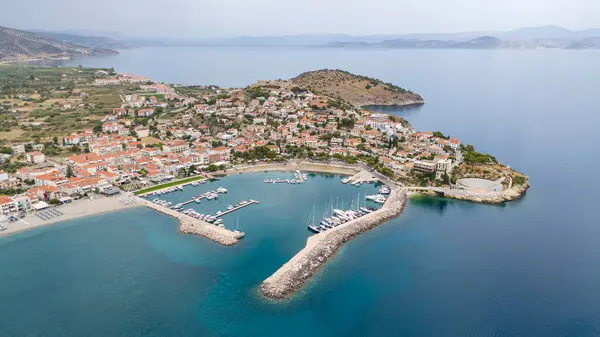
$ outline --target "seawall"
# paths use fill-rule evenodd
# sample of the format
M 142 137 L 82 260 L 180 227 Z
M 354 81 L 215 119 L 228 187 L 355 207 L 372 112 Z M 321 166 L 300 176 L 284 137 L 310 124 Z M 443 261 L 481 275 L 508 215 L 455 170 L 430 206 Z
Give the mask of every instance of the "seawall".
M 365 232 L 386 221 L 399 215 L 402 211 L 406 202 L 406 194 L 404 190 L 395 188 L 381 209 L 336 227 L 325 232 L 314 235 L 308 238 L 306 246 L 289 261 L 268 278 L 263 281 L 259 288 L 259 292 L 266 297 L 274 299 L 282 299 L 288 297 L 307 282 L 323 263 L 336 253 L 342 245 L 361 233 Z
M 143 205 L 162 213 L 173 217 L 179 220 L 180 226 L 180 232 L 187 234 L 192 234 L 199 235 L 223 245 L 232 245 L 238 242 L 243 235 L 234 232 L 203 221 L 175 211 L 140 198 L 138 198 Z

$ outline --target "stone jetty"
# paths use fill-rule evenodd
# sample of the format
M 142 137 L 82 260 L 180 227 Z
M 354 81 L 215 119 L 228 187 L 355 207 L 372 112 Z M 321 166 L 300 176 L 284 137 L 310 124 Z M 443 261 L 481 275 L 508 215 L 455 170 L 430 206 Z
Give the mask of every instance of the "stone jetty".
M 386 221 L 399 215 L 402 211 L 406 202 L 406 194 L 404 190 L 398 188 L 394 188 L 386 202 L 381 209 L 318 234 L 309 237 L 305 247 L 271 276 L 262 282 L 259 289 L 260 293 L 266 297 L 274 299 L 282 299 L 289 296 L 306 283 L 324 262 L 336 253 L 343 244 L 358 235 L 369 230 Z
M 232 245 L 238 242 L 243 236 L 243 234 L 237 233 L 189 216 L 165 207 L 160 205 L 155 204 L 144 199 L 138 198 L 143 205 L 162 213 L 173 217 L 179 220 L 180 224 L 180 232 L 187 234 L 192 234 L 199 235 L 223 245 Z

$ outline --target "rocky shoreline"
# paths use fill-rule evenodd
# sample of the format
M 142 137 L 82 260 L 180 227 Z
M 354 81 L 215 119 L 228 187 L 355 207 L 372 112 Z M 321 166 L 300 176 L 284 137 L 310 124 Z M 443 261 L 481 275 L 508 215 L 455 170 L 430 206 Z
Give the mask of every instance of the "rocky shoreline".
M 342 245 L 361 233 L 365 232 L 390 219 L 398 216 L 402 211 L 406 203 L 406 193 L 400 189 L 394 189 L 382 208 L 374 212 L 334 228 L 328 231 L 309 237 L 306 247 L 297 254 L 272 275 L 261 283 L 258 291 L 265 297 L 273 299 L 283 299 L 291 295 L 308 281 L 321 265 L 337 252 Z
M 459 200 L 469 201 L 479 203 L 494 204 L 498 204 L 519 199 L 524 195 L 529 187 L 529 184 L 524 184 L 526 185 L 514 186 L 508 190 L 504 191 L 500 193 L 496 193 L 488 195 L 463 195 L 447 193 L 444 194 L 444 197 L 451 198 Z
M 510 189 L 501 192 L 485 194 L 481 194 L 467 193 L 461 190 L 457 190 L 456 192 L 445 192 L 442 197 L 446 198 L 472 202 L 476 203 L 493 204 L 500 204 L 511 201 L 517 200 L 523 197 L 530 186 L 527 182 L 525 185 L 514 186 Z M 429 196 L 434 196 L 439 195 L 435 192 L 431 191 L 420 191 L 416 192 L 411 192 L 411 193 Z

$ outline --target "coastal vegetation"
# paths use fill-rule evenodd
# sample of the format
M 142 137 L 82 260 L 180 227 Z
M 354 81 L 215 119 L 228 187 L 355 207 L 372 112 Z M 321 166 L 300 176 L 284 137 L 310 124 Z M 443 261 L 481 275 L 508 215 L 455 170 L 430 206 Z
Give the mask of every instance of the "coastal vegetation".
M 495 157 L 488 154 L 480 153 L 476 151 L 473 145 L 461 145 L 461 149 L 464 157 L 464 161 L 469 164 L 491 164 L 498 163 Z
M 301 88 L 306 88 L 314 93 L 324 95 L 352 106 L 379 105 L 405 105 L 420 104 L 424 103 L 423 98 L 419 95 L 396 85 L 365 76 L 357 75 L 342 70 L 324 69 L 315 71 L 306 72 L 290 80 L 293 86 Z

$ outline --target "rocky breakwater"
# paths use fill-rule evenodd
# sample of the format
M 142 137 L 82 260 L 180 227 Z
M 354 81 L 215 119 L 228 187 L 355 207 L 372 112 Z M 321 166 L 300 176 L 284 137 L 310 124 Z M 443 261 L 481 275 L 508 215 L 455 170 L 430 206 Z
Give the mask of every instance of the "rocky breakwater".
M 291 295 L 308 281 L 321 265 L 337 252 L 342 245 L 361 233 L 365 232 L 386 221 L 399 215 L 402 211 L 406 202 L 406 194 L 404 190 L 394 189 L 382 208 L 374 212 L 336 227 L 325 232 L 309 237 L 306 247 L 298 253 L 271 276 L 262 282 L 258 291 L 264 296 L 273 299 L 283 299 Z
M 140 198 L 138 198 L 142 204 L 146 206 L 162 213 L 173 217 L 179 220 L 180 224 L 180 232 L 187 234 L 192 234 L 199 235 L 223 245 L 232 245 L 238 242 L 243 235 L 208 223 L 204 221 L 196 219 L 187 215 L 175 211 Z

